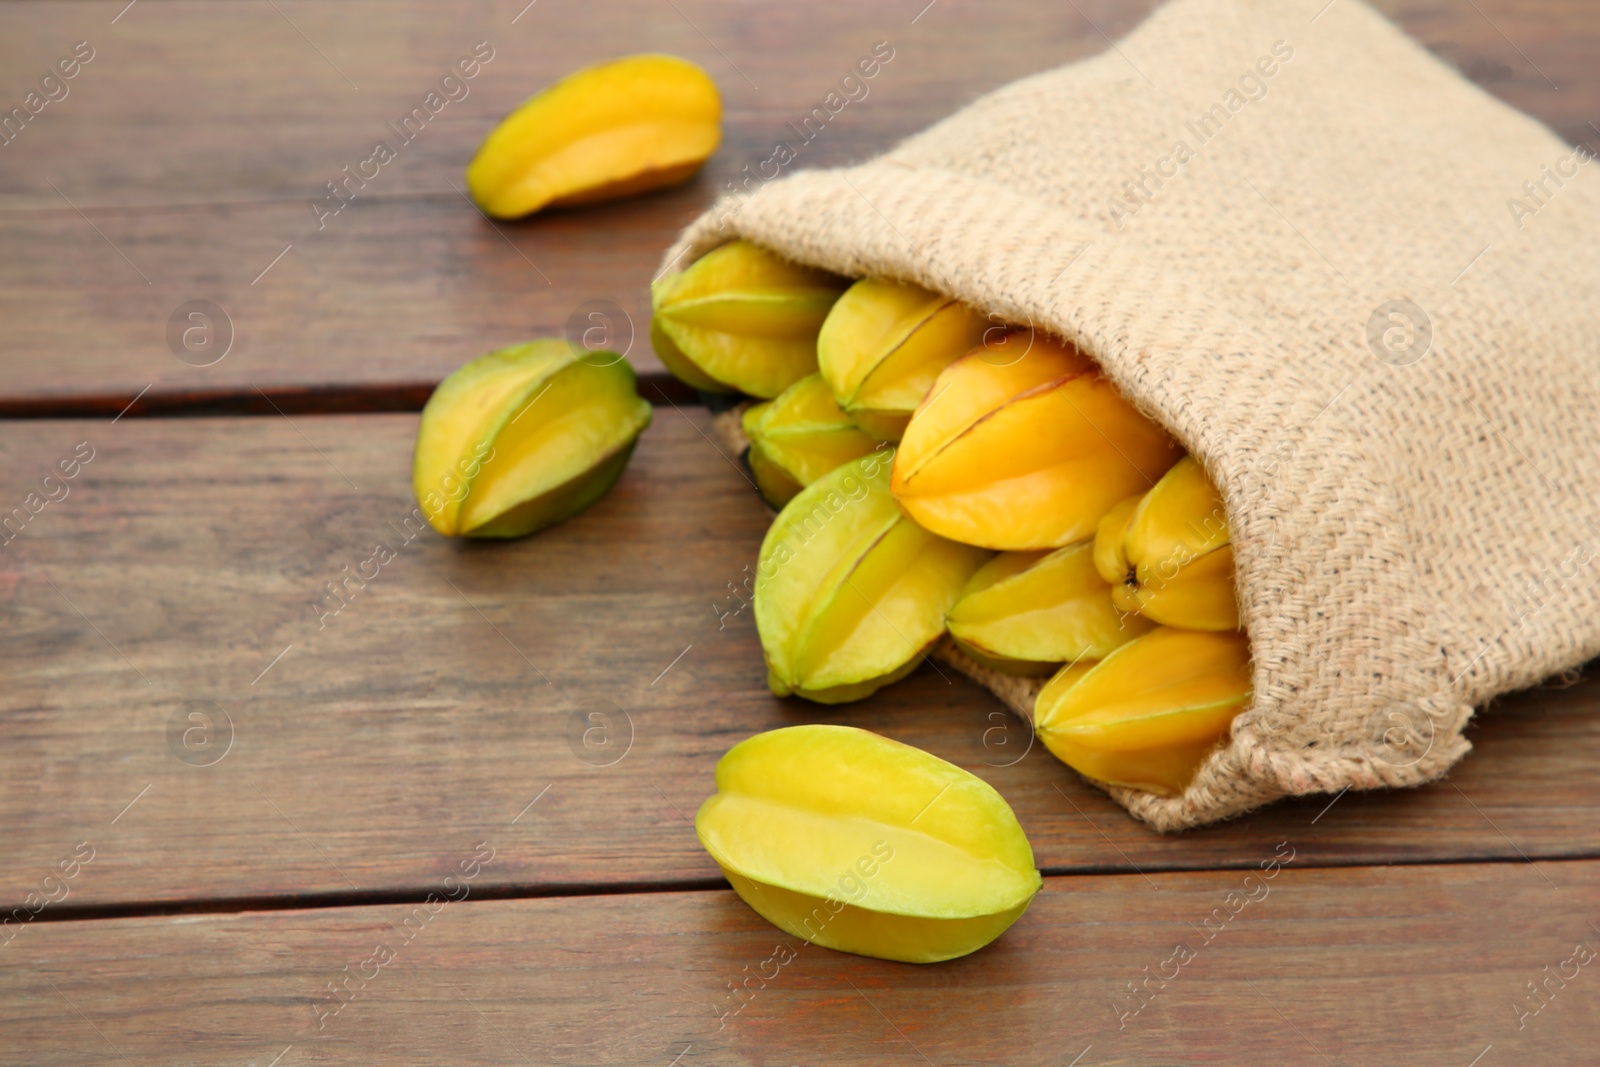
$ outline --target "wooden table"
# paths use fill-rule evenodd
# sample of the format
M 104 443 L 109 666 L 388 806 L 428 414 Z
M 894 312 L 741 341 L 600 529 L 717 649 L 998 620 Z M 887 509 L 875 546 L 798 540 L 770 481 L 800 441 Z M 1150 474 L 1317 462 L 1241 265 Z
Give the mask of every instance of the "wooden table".
M 1166 838 L 1147 831 L 1050 757 L 982 689 L 929 668 L 861 705 L 829 709 L 769 696 L 751 614 L 735 596 L 769 518 L 690 394 L 669 382 L 643 339 L 649 277 L 670 237 L 880 40 L 896 52 L 870 90 L 805 150 L 806 167 L 862 159 L 999 83 L 1101 50 L 1148 12 L 1143 0 L 812 5 L 345 2 L 190 0 L 2 0 L 0 46 L 7 109 L 80 40 L 94 57 L 0 153 L 1 512 L 23 503 L 60 459 L 92 456 L 1 548 L 0 899 L 27 919 L 0 928 L 0 1062 L 8 1064 L 1070 1064 L 1594 1064 L 1600 975 L 1576 962 L 1600 945 L 1600 684 L 1581 680 L 1504 699 L 1471 727 L 1476 751 L 1444 782 L 1408 792 L 1302 798 L 1221 826 Z M 924 747 L 985 777 L 1014 804 L 1047 878 L 1037 903 L 999 943 L 965 960 L 920 969 L 795 944 L 740 904 L 696 841 L 690 821 L 722 751 L 751 732 L 812 720 L 851 722 Z M 522 543 L 457 545 L 407 526 L 414 413 L 439 377 L 481 350 L 562 329 L 575 310 L 596 299 L 617 304 L 656 416 L 620 486 L 584 516 Z M 726 141 L 701 177 L 683 188 L 624 203 L 491 226 L 461 196 L 463 163 L 492 121 L 535 87 L 589 61 L 650 48 L 702 62 L 726 93 Z M 1573 141 L 1600 148 L 1600 10 L 1587 0 L 1392 0 L 1380 5 L 1442 57 Z M 312 201 L 481 40 L 495 56 L 399 158 L 320 230 Z M 169 344 L 168 319 L 189 300 L 223 309 L 211 350 Z M 382 542 L 397 555 L 333 614 L 325 595 Z M 1292 857 L 1261 896 L 1243 881 L 1271 857 Z M 611 724 L 605 747 L 581 742 L 591 712 Z M 776 945 L 798 952 L 773 974 Z

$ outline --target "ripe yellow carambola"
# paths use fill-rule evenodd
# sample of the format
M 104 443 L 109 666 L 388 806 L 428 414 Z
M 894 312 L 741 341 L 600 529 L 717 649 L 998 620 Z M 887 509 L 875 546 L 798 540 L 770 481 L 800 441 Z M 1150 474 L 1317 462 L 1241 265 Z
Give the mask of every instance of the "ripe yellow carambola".
M 917 749 L 853 727 L 806 724 L 759 734 L 736 745 L 717 763 L 717 792 L 702 805 L 696 817 L 696 833 L 740 897 L 767 920 L 793 936 L 832 949 L 901 962 L 930 963 L 966 955 L 995 940 L 1021 915 L 1042 884 L 1028 841 L 1008 804 L 993 788 L 970 773 Z
M 943 633 L 945 612 L 989 553 L 933 535 L 906 517 L 888 491 L 889 456 L 876 451 L 835 469 L 798 493 L 777 517 L 762 543 L 754 593 L 755 616 L 769 672 L 769 686 L 776 695 L 796 694 L 824 704 L 860 699 L 909 673 L 927 648 Z
M 1113 597 L 1118 606 L 1163 624 L 1195 630 L 1235 630 L 1240 628 L 1230 531 L 1220 496 L 1195 459 L 1185 456 L 1144 495 L 1121 502 L 1104 517 L 1095 538 L 1095 563 L 1100 575 L 1113 583 Z
M 466 170 L 466 180 L 472 198 L 486 214 L 501 218 L 521 217 L 547 206 L 571 205 L 615 198 L 675 184 L 689 178 L 715 150 L 720 140 L 721 103 L 715 84 L 698 65 L 671 55 L 643 54 L 581 69 L 526 100 L 489 133 Z
M 1112 602 L 1112 588 L 1095 569 L 1092 542 L 1084 541 L 1052 551 L 1002 553 L 976 572 L 947 616 L 947 628 L 959 644 L 979 661 L 1004 673 L 1035 675 L 1052 673 L 1058 663 L 1101 659 L 1119 646 L 1150 631 L 1154 624 L 1120 610 Z
M 604 494 L 619 477 L 637 439 L 651 419 L 651 406 L 637 395 L 633 368 L 615 352 L 588 352 L 563 340 L 538 340 L 487 353 L 458 368 L 438 386 L 422 412 L 414 456 L 412 488 L 431 526 L 446 536 L 519 537 L 577 514 Z
M 742 416 L 742 428 L 750 443 L 748 461 L 763 498 L 775 508 L 781 508 L 803 488 L 842 464 L 870 453 L 879 444 L 855 426 L 838 405 L 826 382 L 818 375 L 811 375 L 789 387 L 775 400 L 751 406 Z
M 866 278 L 853 284 L 832 308 L 817 337 L 818 364 L 843 409 L 865 431 L 882 440 L 899 440 L 912 414 L 942 370 L 981 342 L 986 320 L 966 305 L 916 286 Z
M 665 276 L 651 286 L 655 318 L 651 333 L 671 343 L 656 350 L 671 371 L 696 388 L 743 392 L 761 398 L 773 398 L 795 382 L 817 371 L 816 344 L 818 330 L 847 282 L 836 276 L 794 264 L 745 240 L 738 240 L 712 251 L 681 273 Z
M 1233 718 L 1250 703 L 1252 692 L 1249 645 L 1244 634 L 1199 632 L 1161 627 L 1114 650 L 1099 663 L 1067 666 L 1046 685 L 1037 698 L 1034 715 L 1037 734 L 1054 755 L 1091 779 L 1165 795 L 1181 794 L 1210 750 L 1227 737 Z
M 933 532 L 965 543 L 1006 550 L 1057 548 L 1092 536 L 1101 517 L 1118 501 L 1153 484 L 1182 454 L 1165 432 L 1129 405 L 1078 350 L 1031 333 L 1019 333 L 960 358 L 941 373 L 907 426 L 896 459 L 892 487 L 898 501 L 917 522 Z

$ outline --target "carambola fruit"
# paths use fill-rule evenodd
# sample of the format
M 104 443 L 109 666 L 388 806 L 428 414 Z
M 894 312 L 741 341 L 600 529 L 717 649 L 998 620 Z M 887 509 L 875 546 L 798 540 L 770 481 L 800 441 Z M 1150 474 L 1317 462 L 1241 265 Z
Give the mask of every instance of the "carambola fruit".
M 631 56 L 585 68 L 535 94 L 510 113 L 485 139 L 465 172 L 472 199 L 488 216 L 518 218 L 548 206 L 571 205 L 622 197 L 687 180 L 715 150 L 720 140 L 721 103 L 715 84 L 703 70 L 691 62 L 669 55 L 648 54 Z
M 989 557 L 987 552 L 933 535 L 906 517 L 888 491 L 889 456 L 876 451 L 835 469 L 798 493 L 780 513 L 762 541 L 754 593 L 755 616 L 768 668 L 770 689 L 779 696 L 795 694 L 824 704 L 860 699 L 911 672 L 926 649 L 944 633 L 944 616 L 973 572 Z
M 1041 691 L 1035 704 L 1034 723 L 1038 736 L 1053 754 L 1088 778 L 1163 795 L 1182 793 L 1211 749 L 1228 736 L 1232 719 L 1251 701 L 1252 685 L 1248 639 L 1241 633 L 1199 632 L 1160 627 L 1118 648 L 1098 663 L 1064 667 Z
M 1022 914 L 1042 884 L 1030 846 L 1008 803 L 990 786 L 972 774 L 921 750 L 854 727 L 806 724 L 759 734 L 734 746 L 716 765 L 716 793 L 698 809 L 696 833 L 740 897 L 764 918 L 791 935 L 828 948 L 901 962 L 930 963 L 969 954 L 996 939 Z
M 1230 531 L 1221 498 L 1196 460 L 1185 456 L 1144 495 L 1118 503 L 1101 521 L 1095 543 L 1095 563 L 1100 574 L 1113 584 L 1113 596 L 1118 606 L 1163 624 L 1195 630 L 1235 630 L 1240 628 Z
M 696 388 L 742 392 L 761 398 L 774 398 L 793 383 L 817 371 L 816 344 L 818 330 L 847 282 L 833 275 L 794 264 L 748 241 L 738 240 L 710 252 L 681 273 L 665 276 L 651 285 L 655 320 L 652 331 L 670 342 L 669 352 L 658 351 L 669 370 Z M 680 369 L 685 362 L 693 368 L 689 374 Z
M 851 286 L 834 305 L 820 331 L 817 344 L 819 369 L 844 409 L 861 428 L 882 440 L 899 440 L 914 410 L 942 370 L 982 341 L 986 321 L 977 312 L 959 302 L 912 285 L 865 278 Z
M 962 357 L 942 372 L 906 427 L 895 462 L 892 491 L 911 517 L 932 532 L 966 543 L 1007 550 L 1056 548 L 1093 536 L 1100 518 L 1117 502 L 1150 486 L 1179 458 L 1181 451 L 1161 428 L 1136 411 L 1079 351 L 1034 333 L 1019 333 Z
M 1000 553 L 976 572 L 947 616 L 948 632 L 977 660 L 1004 673 L 1036 675 L 1052 673 L 1056 664 L 1101 659 L 1121 645 L 1150 631 L 1154 624 L 1119 609 L 1112 603 L 1112 588 L 1095 569 L 1092 542 L 1086 541 L 1050 551 Z
M 818 375 L 811 375 L 793 384 L 774 400 L 754 405 L 744 411 L 741 425 L 750 444 L 747 458 L 763 498 L 775 508 L 781 508 L 803 488 L 844 463 L 870 453 L 879 443 L 860 430 L 841 410 L 826 382 Z
M 651 420 L 651 406 L 637 395 L 633 368 L 616 353 L 586 351 L 563 340 L 537 340 L 487 353 L 460 367 L 440 384 L 423 409 L 414 454 L 413 489 L 429 524 L 445 536 L 519 537 L 574 515 L 602 496 L 619 477 L 638 437 Z
M 725 395 L 738 393 L 736 389 L 707 376 L 680 350 L 662 328 L 660 315 L 652 314 L 649 333 L 653 350 L 669 372 L 682 381 L 701 392 Z

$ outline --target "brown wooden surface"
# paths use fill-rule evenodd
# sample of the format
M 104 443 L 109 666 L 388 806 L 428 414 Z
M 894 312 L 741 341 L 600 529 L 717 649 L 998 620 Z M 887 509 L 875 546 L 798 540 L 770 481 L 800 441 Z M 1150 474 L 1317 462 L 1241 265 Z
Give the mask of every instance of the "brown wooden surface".
M 1232 867 L 1292 836 L 1309 864 L 1599 855 L 1600 683 L 1515 697 L 1485 714 L 1471 734 L 1479 749 L 1444 784 L 1369 796 L 1311 797 L 1210 829 L 1167 838 L 1147 831 L 1049 756 L 986 692 L 932 666 L 864 703 L 833 709 L 769 696 L 751 611 L 718 618 L 740 604 L 728 590 L 753 564 L 769 516 L 736 466 L 707 439 L 704 409 L 662 406 L 616 491 L 580 518 L 520 543 L 453 544 L 427 531 L 404 547 L 395 528 L 407 516 L 414 415 L 13 423 L 0 429 L 6 462 L 0 500 L 21 502 L 47 466 L 88 440 L 96 452 L 62 501 L 47 506 L 3 552 L 6 614 L 0 657 L 11 669 L 0 726 L 0 823 L 8 827 L 0 901 L 19 904 L 60 852 L 84 837 L 107 842 L 63 908 L 216 899 L 418 892 L 469 839 L 496 829 L 540 846 L 497 863 L 481 885 L 506 891 L 711 881 L 718 876 L 687 821 L 711 790 L 713 762 L 740 737 L 781 725 L 819 720 L 856 723 L 927 748 L 986 777 L 1013 803 L 1047 871 Z M 215 766 L 191 767 L 168 750 L 166 721 L 192 699 L 218 703 L 234 723 L 234 748 Z M 569 744 L 570 713 L 608 702 L 631 716 L 634 746 L 615 766 L 590 767 Z M 371 556 L 379 540 L 399 553 L 338 615 L 320 620 L 311 605 L 330 581 Z M 512 829 L 509 821 L 547 785 L 550 792 Z M 114 827 L 109 821 L 150 786 Z
M 870 156 L 990 87 L 1105 47 L 1093 28 L 1077 14 L 1040 20 L 1030 5 L 950 5 L 910 26 L 912 12 L 837 2 L 824 6 L 538 4 L 511 23 L 524 3 L 312 3 L 195 5 L 147 0 L 109 28 L 116 6 L 15 3 L 1 6 L 0 65 L 23 75 L 81 36 L 106 43 L 59 106 L 50 105 L 7 152 L 0 188 L 0 241 L 27 253 L 0 266 L 0 313 L 22 327 L 5 340 L 9 368 L 0 398 L 131 396 L 154 381 L 157 393 L 224 386 L 433 380 L 490 346 L 561 331 L 574 308 L 595 298 L 615 301 L 638 327 L 631 358 L 643 369 L 659 368 L 644 335 L 648 284 L 671 237 L 747 165 L 756 165 L 880 39 L 897 49 L 862 101 L 848 106 L 802 153 L 797 166 L 829 165 Z M 622 204 L 563 212 L 493 228 L 460 194 L 464 164 L 492 124 L 523 97 L 580 65 L 640 50 L 668 50 L 700 61 L 720 84 L 726 107 L 724 144 L 702 175 L 686 187 Z M 497 50 L 462 102 L 450 104 L 353 203 L 320 231 L 306 201 L 358 160 L 437 81 L 451 62 L 481 39 Z M 200 297 L 226 307 L 238 334 L 234 352 L 212 368 L 188 368 L 167 350 L 164 324 L 176 305 Z M 1148 4 L 1102 14 L 1107 32 L 1125 32 Z M 256 284 L 251 281 L 290 243 L 295 247 Z M 294 31 L 289 19 L 328 55 L 324 58 Z
M 475 353 L 562 327 L 585 301 L 615 301 L 637 334 L 630 356 L 648 377 L 661 373 L 644 338 L 647 284 L 670 237 L 882 39 L 896 59 L 800 156 L 800 167 L 864 159 L 1004 81 L 1102 50 L 1150 10 L 1149 0 L 782 5 L 330 0 L 0 0 L 0 107 L 11 108 L 74 41 L 89 39 L 98 55 L 0 159 L 0 418 L 0 481 L 0 516 L 33 506 L 45 472 L 87 440 L 95 457 L 0 553 L 0 906 L 43 909 L 0 933 L 0 1062 L 36 1064 L 958 1064 L 1591 1064 L 1599 1013 L 1593 964 L 1561 981 L 1578 943 L 1600 950 L 1600 680 L 1518 694 L 1481 713 L 1469 734 L 1477 749 L 1443 782 L 1407 792 L 1307 797 L 1176 838 L 1153 835 L 1051 758 L 983 690 L 929 668 L 861 705 L 833 710 L 769 696 L 750 610 L 733 597 L 770 518 L 685 393 L 656 396 L 655 421 L 618 488 L 582 517 L 521 543 L 462 546 L 424 532 L 403 546 L 413 414 L 435 380 Z M 960 962 L 915 969 L 806 948 L 740 1012 L 728 986 L 760 971 L 783 938 L 726 891 L 689 825 L 722 751 L 751 732 L 806 721 L 855 722 L 975 770 L 1012 802 L 1049 877 L 1035 906 L 1000 943 Z M 727 105 L 724 148 L 685 188 L 493 228 L 458 194 L 464 162 L 492 122 L 527 93 L 581 64 L 646 48 L 694 57 L 719 81 Z M 1378 6 L 1465 74 L 1572 140 L 1600 146 L 1600 9 L 1587 0 L 1380 0 Z M 307 204 L 480 39 L 497 57 L 357 201 L 318 232 Z M 197 369 L 168 351 L 167 316 L 192 298 L 226 307 L 236 335 L 226 359 Z M 212 702 L 231 718 L 231 748 L 209 767 L 181 761 L 168 727 L 190 701 Z M 399 555 L 321 627 L 311 603 L 381 540 Z M 496 850 L 468 891 L 408 936 L 406 922 L 482 841 Z M 1207 943 L 1203 924 L 1283 844 L 1295 861 Z M 396 958 L 320 1030 L 328 986 L 382 946 Z M 1180 941 L 1199 952 L 1136 1017 L 1128 984 L 1160 971 Z M 584 745 L 574 712 L 607 711 L 623 754 Z M 65 884 L 49 877 L 84 849 L 94 853 Z M 183 410 L 234 418 L 143 419 Z
M 635 363 L 659 370 L 644 336 L 648 282 L 670 237 L 746 166 L 755 166 L 877 40 L 890 41 L 896 57 L 801 153 L 796 168 L 866 159 L 995 85 L 1101 50 L 1153 6 L 1145 0 L 1089 0 L 1048 10 L 1029 3 L 940 0 L 913 22 L 923 4 L 742 5 L 691 0 L 666 5 L 537 2 L 465 3 L 285 0 L 277 4 L 143 0 L 111 24 L 125 0 L 76 3 L 0 1 L 0 90 L 9 108 L 73 41 L 90 40 L 97 56 L 0 156 L 0 320 L 0 413 L 33 412 L 46 402 L 78 411 L 116 410 L 148 386 L 152 396 L 284 388 L 431 383 L 474 354 L 511 341 L 561 332 L 571 313 L 589 300 L 613 300 L 633 321 Z M 459 193 L 464 162 L 496 119 L 527 94 L 581 64 L 642 49 L 675 51 L 703 63 L 720 85 L 726 101 L 725 144 L 693 184 L 632 202 L 551 214 L 492 228 Z M 1568 138 L 1600 146 L 1599 9 L 1585 0 L 1389 0 L 1379 5 L 1441 56 Z M 361 158 L 475 41 L 490 40 L 496 58 L 354 202 L 319 231 L 307 201 Z M 208 299 L 228 310 L 236 344 L 219 364 L 197 369 L 174 358 L 165 337 L 167 317 L 188 299 Z
M 367 1064 L 894 1065 L 1419 1064 L 1452 1067 L 1592 1065 L 1600 1010 L 1595 961 L 1551 981 L 1539 1014 L 1525 985 L 1558 973 L 1580 943 L 1600 948 L 1593 921 L 1600 892 L 1600 863 L 1546 864 L 1279 871 L 1270 882 L 1246 882 L 1240 872 L 1050 878 L 1026 915 L 992 947 L 959 961 L 927 968 L 869 960 L 804 945 L 770 928 L 726 890 L 548 900 L 447 902 L 425 923 L 406 907 L 56 923 L 26 930 L 0 953 L 8 1062 L 36 1064 Z M 1119 1030 L 1119 1013 L 1138 1005 L 1127 986 L 1143 978 L 1174 976 Z M 349 973 L 372 977 L 336 1016 L 326 987 Z M 501 846 L 490 869 L 507 853 L 539 854 L 538 839 Z M 1229 893 L 1256 896 L 1229 918 Z M 751 976 L 742 1011 L 729 988 Z M 1194 955 L 1181 969 L 1170 962 L 1179 943 Z

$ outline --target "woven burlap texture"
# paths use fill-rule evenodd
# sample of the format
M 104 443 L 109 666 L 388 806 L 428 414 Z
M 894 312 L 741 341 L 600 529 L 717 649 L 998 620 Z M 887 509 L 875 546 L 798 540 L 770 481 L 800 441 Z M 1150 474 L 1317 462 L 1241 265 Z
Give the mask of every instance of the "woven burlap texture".
M 1219 820 L 1285 795 L 1417 784 L 1440 776 L 1471 747 L 1461 734 L 1475 707 L 1600 654 L 1600 430 L 1600 169 L 1537 123 L 1481 92 L 1356 0 L 1175 0 L 1102 55 L 1012 83 L 862 166 L 747 180 L 688 228 L 662 265 L 673 270 L 738 235 L 842 275 L 901 278 L 957 297 L 1005 322 L 1031 325 L 1082 346 L 1121 389 L 1198 457 L 1221 490 L 1234 539 L 1240 604 L 1254 652 L 1254 700 L 1181 797 L 1112 790 L 1128 811 L 1163 831 Z

